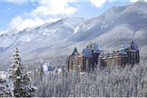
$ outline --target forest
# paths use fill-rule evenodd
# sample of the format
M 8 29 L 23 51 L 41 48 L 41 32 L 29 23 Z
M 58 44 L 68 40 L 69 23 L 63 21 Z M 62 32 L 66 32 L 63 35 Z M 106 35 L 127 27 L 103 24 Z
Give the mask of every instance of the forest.
M 65 70 L 59 73 L 50 72 L 46 73 L 44 71 L 43 67 L 41 66 L 37 68 L 32 68 L 31 70 L 27 70 L 29 69 L 21 60 L 20 54 L 18 49 L 16 49 L 16 53 L 13 56 L 14 60 L 7 73 L 7 76 L 5 73 L 1 73 L 0 80 L 0 90 L 1 88 L 0 95 L 2 97 L 9 97 L 13 96 L 20 97 L 34 97 L 32 96 L 41 97 L 140 97 L 147 96 L 147 65 L 146 58 L 142 58 L 140 63 L 132 67 L 129 65 L 127 65 L 123 68 L 118 66 L 114 66 L 110 68 L 106 67 L 107 68 L 102 69 L 98 67 L 94 72 L 79 72 L 79 70 L 74 70 L 76 71 L 69 72 Z
M 129 66 L 129 65 L 124 68 L 114 67 L 110 69 L 106 68 L 102 70 L 100 69 L 99 68 L 96 72 L 80 74 L 77 69 L 77 71 L 70 73 L 63 73 L 59 75 L 51 73 L 47 74 L 49 75 L 44 75 L 41 70 L 36 72 L 32 73 L 32 78 L 33 76 L 34 83 L 37 87 L 37 91 L 35 95 L 35 96 L 52 97 L 139 97 L 146 96 L 147 92 L 146 89 L 147 91 L 147 66 L 145 62 L 141 62 L 140 64 L 134 66 L 133 68 Z

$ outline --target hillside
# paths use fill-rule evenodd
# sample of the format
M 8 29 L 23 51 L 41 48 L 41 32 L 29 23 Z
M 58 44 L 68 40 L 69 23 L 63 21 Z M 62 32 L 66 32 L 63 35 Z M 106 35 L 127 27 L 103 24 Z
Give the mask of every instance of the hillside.
M 147 8 L 147 3 L 143 2 L 136 2 L 136 3 L 124 6 L 118 7 L 113 7 L 108 10 L 99 16 L 88 20 L 76 17 L 77 18 L 65 18 L 55 22 L 51 23 L 47 23 L 43 25 L 33 28 L 26 28 L 25 30 L 21 31 L 13 31 L 12 34 L 10 32 L 3 34 L 0 35 L 0 56 L 1 54 L 0 60 L 1 68 L 7 68 L 6 64 L 11 61 L 11 57 L 13 52 L 14 52 L 15 47 L 19 47 L 19 48 L 22 53 L 22 54 L 24 61 L 29 61 L 26 63 L 32 62 L 35 60 L 34 62 L 39 62 L 40 58 L 56 57 L 63 55 L 69 55 L 73 48 L 73 47 L 77 46 L 80 49 L 86 45 L 88 43 L 92 41 L 98 43 L 101 48 L 104 49 L 112 49 L 121 48 L 132 40 L 134 40 L 139 44 L 141 51 L 142 55 L 143 54 L 145 49 L 147 49 L 147 28 L 146 30 L 147 22 L 147 10 L 143 10 Z M 18 32 L 16 33 L 13 32 Z

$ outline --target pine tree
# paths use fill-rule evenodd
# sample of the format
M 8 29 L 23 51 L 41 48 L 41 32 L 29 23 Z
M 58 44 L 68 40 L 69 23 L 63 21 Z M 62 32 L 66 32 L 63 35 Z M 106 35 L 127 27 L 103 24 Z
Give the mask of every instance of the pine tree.
M 30 97 L 34 95 L 35 90 L 34 86 L 31 85 L 31 81 L 30 77 L 29 77 L 27 72 L 26 70 L 26 66 L 23 64 L 22 64 L 20 56 L 20 52 L 19 52 L 18 48 L 16 48 L 16 52 L 13 56 L 14 60 L 12 65 L 11 66 L 9 73 L 9 78 L 13 81 L 14 85 L 14 91 L 13 89 L 14 95 L 14 96 L 19 97 Z
M 143 96 L 146 97 L 147 97 L 147 78 L 145 78 L 144 83 L 145 81 L 143 90 L 142 93 L 143 91 Z
M 45 74 L 44 75 L 44 71 L 43 66 L 40 66 L 39 73 L 40 81 L 42 81 Z
M 3 72 L 1 72 L 0 75 L 0 97 L 9 97 L 13 96 L 13 94 L 11 86 L 12 86 L 10 80 L 9 82 L 7 78 L 6 80 L 6 74 L 5 76 Z

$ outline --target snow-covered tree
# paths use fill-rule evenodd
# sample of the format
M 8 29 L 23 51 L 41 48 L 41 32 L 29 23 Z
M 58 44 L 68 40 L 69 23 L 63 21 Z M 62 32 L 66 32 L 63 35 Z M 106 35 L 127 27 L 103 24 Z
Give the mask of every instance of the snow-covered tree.
M 145 77 L 144 84 L 144 88 L 142 92 L 143 92 L 143 96 L 146 97 L 147 97 L 147 77 Z
M 77 71 L 73 72 L 67 72 L 66 76 L 65 74 L 61 75 L 53 74 L 45 75 L 44 74 L 43 79 L 41 82 L 37 83 L 37 88 L 38 86 L 37 92 L 35 96 L 40 97 L 44 97 L 42 96 L 49 97 L 142 97 L 147 95 L 147 88 L 146 83 L 147 85 L 147 79 L 145 79 L 147 76 L 147 61 L 143 61 L 139 63 L 141 64 L 136 65 L 133 67 L 131 67 L 128 65 L 124 68 L 119 67 L 115 66 L 111 68 L 106 68 L 102 70 L 100 69 L 96 72 L 82 73 L 82 74 Z M 40 72 L 38 70 L 36 74 L 40 74 Z M 34 76 L 34 78 L 39 78 L 35 76 Z
M 0 97 L 9 97 L 13 96 L 13 90 L 12 92 L 13 86 L 12 82 L 7 79 L 7 77 L 4 72 L 0 72 Z
M 14 85 L 14 91 L 13 89 L 14 95 L 14 96 L 19 97 L 28 97 L 33 96 L 33 95 L 35 91 L 35 87 L 33 86 L 32 86 L 30 77 L 29 76 L 27 71 L 26 70 L 26 66 L 23 64 L 22 64 L 20 56 L 20 52 L 19 52 L 18 48 L 16 48 L 16 52 L 13 56 L 14 60 L 12 65 L 11 66 L 10 70 L 9 71 L 9 78 L 13 81 Z
M 39 75 L 40 81 L 42 81 L 44 76 L 45 75 L 43 66 L 40 66 L 39 72 L 40 74 Z

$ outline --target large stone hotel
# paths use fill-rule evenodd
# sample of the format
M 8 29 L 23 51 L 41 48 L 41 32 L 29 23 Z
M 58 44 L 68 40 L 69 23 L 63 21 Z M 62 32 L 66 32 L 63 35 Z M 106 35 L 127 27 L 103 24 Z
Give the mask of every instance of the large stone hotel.
M 118 66 L 125 67 L 123 66 L 128 65 L 133 66 L 134 64 L 138 64 L 140 59 L 138 45 L 133 42 L 135 41 L 132 41 L 129 46 L 121 50 L 113 51 L 112 53 L 108 53 L 106 54 L 102 53 L 98 47 L 99 46 L 95 43 L 92 43 L 88 44 L 86 48 L 82 50 L 82 53 L 79 53 L 77 49 L 78 48 L 74 48 L 74 49 L 71 55 L 68 57 L 67 62 L 67 67 L 68 71 L 74 70 L 79 67 L 80 71 L 85 72 L 93 71 L 98 67 L 104 68 L 105 67 Z

